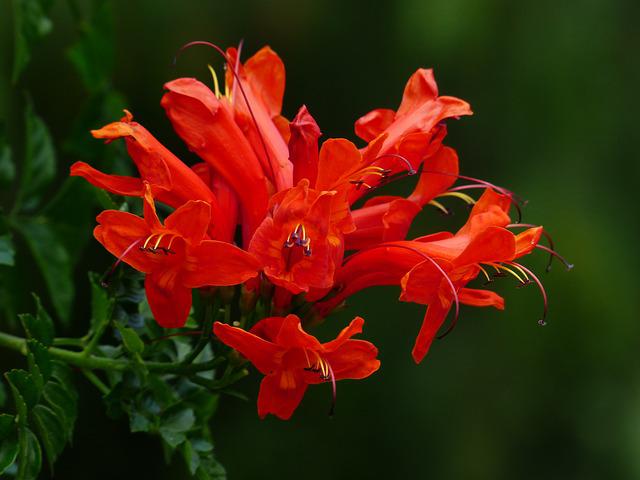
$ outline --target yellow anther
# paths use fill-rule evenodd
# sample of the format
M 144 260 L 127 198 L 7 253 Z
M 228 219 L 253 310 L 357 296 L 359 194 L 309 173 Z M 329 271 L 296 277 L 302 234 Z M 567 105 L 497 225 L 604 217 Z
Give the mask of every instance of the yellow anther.
M 519 272 L 521 273 L 524 278 L 528 281 L 529 280 L 529 276 L 527 274 L 520 266 L 516 264 L 511 262 L 507 262 L 507 264 L 514 268 Z
M 216 72 L 215 71 L 211 65 L 208 65 L 208 68 L 212 76 L 214 85 L 214 92 L 217 98 L 220 98 L 220 93 L 219 84 Z
M 435 200 L 431 200 L 428 204 L 435 207 L 445 214 L 449 215 L 449 211 L 439 202 Z
M 470 196 L 464 193 L 460 192 L 446 192 L 437 196 L 437 198 L 446 197 L 454 197 L 458 198 L 462 200 L 466 203 L 470 205 L 474 205 L 477 201 Z
M 158 248 L 162 239 L 165 235 L 166 234 L 160 234 L 153 248 L 153 250 L 159 249 Z
M 151 234 L 146 240 L 142 248 L 145 249 L 146 249 L 150 241 L 155 235 L 156 234 Z

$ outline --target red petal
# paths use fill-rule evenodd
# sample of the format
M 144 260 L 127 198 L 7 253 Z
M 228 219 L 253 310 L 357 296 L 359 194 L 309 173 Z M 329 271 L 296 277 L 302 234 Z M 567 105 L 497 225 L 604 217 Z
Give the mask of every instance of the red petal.
M 516 249 L 515 258 L 518 258 L 531 252 L 539 242 L 543 231 L 543 227 L 535 227 L 526 230 L 515 236 L 516 244 Z
M 302 178 L 307 178 L 312 186 L 316 183 L 319 157 L 318 150 L 318 139 L 321 135 L 320 129 L 314 119 L 308 111 L 306 106 L 302 105 L 296 116 L 289 126 L 291 135 L 288 145 L 290 159 L 293 164 L 294 172 L 293 184 L 297 184 Z
M 245 62 L 244 67 L 244 72 L 251 87 L 255 92 L 260 94 L 260 97 L 266 108 L 270 116 L 273 117 L 281 113 L 283 99 L 285 87 L 285 67 L 283 62 L 280 58 L 269 46 L 265 46 Z
M 434 156 L 427 159 L 424 163 L 423 171 L 414 191 L 409 198 L 421 206 L 425 205 L 439 195 L 443 193 L 457 180 L 458 170 L 458 156 L 455 150 L 451 148 L 442 146 Z
M 362 379 L 368 377 L 379 369 L 380 365 L 380 361 L 376 359 L 379 350 L 370 342 L 361 340 L 347 340 L 336 350 L 326 355 L 326 359 L 332 370 L 336 380 L 347 379 Z
M 151 310 L 156 320 L 160 326 L 167 328 L 179 328 L 185 325 L 191 307 L 192 301 L 191 289 L 184 287 L 181 283 L 179 278 L 177 269 L 164 270 L 157 271 L 147 275 L 145 281 L 145 289 L 148 302 Z
M 351 142 L 345 139 L 329 139 L 323 143 L 319 156 L 318 172 L 318 176 L 315 188 L 319 190 L 333 190 L 337 188 L 344 188 L 351 187 L 347 180 L 349 176 L 359 168 L 362 160 L 361 154 L 355 145 Z
M 122 260 L 136 269 L 145 273 L 151 272 L 159 260 L 159 257 L 145 253 L 136 246 L 130 248 L 135 242 L 139 242 L 139 246 L 142 246 L 144 241 L 151 233 L 147 224 L 143 219 L 130 213 L 113 210 L 106 210 L 98 215 L 97 220 L 99 224 L 94 231 L 94 236 L 110 253 L 119 258 L 126 252 Z
M 491 306 L 504 311 L 505 303 L 504 298 L 492 291 L 479 289 L 461 288 L 458 292 L 459 301 L 462 304 L 479 307 Z
M 395 111 L 390 109 L 375 109 L 358 119 L 355 123 L 355 133 L 358 137 L 367 142 L 370 142 L 382 133 L 391 125 L 395 117 Z
M 211 217 L 211 209 L 208 203 L 201 201 L 190 201 L 180 207 L 167 217 L 164 222 L 165 228 L 172 230 L 178 233 L 192 245 L 198 245 L 203 239 L 207 231 Z
M 70 173 L 71 176 L 78 176 L 83 178 L 93 185 L 97 187 L 118 195 L 131 196 L 142 196 L 143 192 L 143 182 L 138 178 L 106 174 L 97 170 L 86 163 L 78 161 L 71 166 Z
M 218 322 L 214 323 L 214 333 L 223 343 L 239 352 L 245 357 L 262 373 L 267 375 L 279 366 L 276 357 L 282 350 L 276 345 L 240 328 Z
M 453 260 L 454 267 L 457 267 L 479 263 L 508 261 L 513 259 L 515 254 L 515 236 L 509 231 L 501 227 L 492 226 L 487 228 L 481 233 L 472 238 L 471 242 L 457 258 Z
M 417 363 L 421 362 L 428 352 L 437 332 L 443 324 L 450 309 L 451 301 L 446 301 L 444 305 L 440 300 L 435 300 L 433 303 L 429 304 L 419 333 L 416 339 L 412 352 L 413 359 Z
M 260 266 L 259 262 L 249 253 L 229 243 L 211 240 L 205 240 L 199 245 L 189 250 L 189 254 L 185 261 L 184 284 L 193 288 L 209 285 L 222 286 L 227 286 L 240 284 L 251 278 L 257 276 Z
M 302 376 L 299 372 L 289 371 L 280 371 L 266 376 L 261 382 L 258 400 L 258 413 L 260 418 L 264 418 L 267 414 L 272 414 L 283 420 L 288 420 L 291 416 L 301 401 L 307 388 L 307 383 L 303 380 Z
M 298 348 L 314 350 L 320 350 L 322 347 L 319 341 L 313 336 L 305 332 L 302 328 L 299 317 L 295 315 L 291 314 L 284 318 L 284 319 L 275 341 L 276 345 L 289 349 L 294 348 Z
M 335 339 L 322 345 L 324 351 L 329 352 L 333 351 L 339 348 L 348 340 L 353 336 L 362 332 L 362 328 L 364 324 L 364 319 L 360 317 L 355 317 L 348 326 L 343 329 Z
M 398 116 L 409 114 L 422 106 L 426 102 L 434 100 L 438 97 L 438 88 L 433 73 L 433 69 L 428 69 L 420 68 L 410 77 L 405 87 L 402 100 L 397 113 Z

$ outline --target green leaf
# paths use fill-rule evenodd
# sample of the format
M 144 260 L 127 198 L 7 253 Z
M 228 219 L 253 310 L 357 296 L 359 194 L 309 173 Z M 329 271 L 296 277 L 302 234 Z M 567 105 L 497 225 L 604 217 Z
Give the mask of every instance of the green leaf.
M 77 394 L 73 387 L 66 387 L 57 381 L 49 381 L 45 386 L 42 395 L 45 401 L 56 414 L 64 426 L 68 437 L 71 438 L 77 416 Z
M 61 244 L 55 234 L 51 224 L 44 217 L 24 218 L 16 222 L 16 226 L 26 241 L 41 271 L 50 294 L 53 305 L 58 315 L 65 325 L 69 321 L 74 294 L 74 289 L 70 256 Z
M 34 112 L 32 104 L 28 100 L 25 115 L 25 137 L 26 141 L 25 150 L 25 156 L 22 166 L 20 185 L 17 202 L 21 205 L 23 210 L 32 210 L 39 202 L 41 193 L 55 177 L 56 165 L 56 159 L 54 147 L 47 127 L 40 117 Z
M 17 480 L 36 480 L 41 469 L 42 459 L 42 454 L 40 445 L 34 433 L 28 427 L 24 427 L 19 430 L 19 466 L 17 476 Z
M 103 88 L 110 77 L 114 64 L 114 34 L 112 9 L 109 2 L 101 2 L 93 12 L 90 21 L 86 25 L 79 41 L 68 50 L 67 54 L 88 91 L 93 92 Z
M 197 472 L 196 477 L 199 480 L 226 480 L 227 477 L 225 468 L 212 456 L 210 455 L 202 458 L 201 465 Z
M 35 383 L 31 374 L 23 370 L 18 370 L 14 369 L 4 374 L 12 390 L 16 403 L 16 407 L 20 416 L 25 417 L 28 410 L 34 407 L 38 402 L 40 393 Z
M 50 408 L 42 405 L 36 405 L 32 412 L 33 422 L 39 437 L 43 444 L 52 472 L 55 461 L 64 448 L 68 440 L 65 429 L 60 420 Z
M 160 426 L 159 431 L 163 439 L 171 448 L 175 448 L 186 440 L 186 432 L 193 427 L 195 420 L 195 416 L 192 409 L 185 409 L 165 419 Z
M 0 414 L 0 441 L 2 441 L 9 436 L 14 429 L 15 423 L 15 417 L 12 415 L 6 414 L 2 413 L 4 414 Z
M 52 28 L 52 24 L 46 13 L 50 7 L 50 2 L 41 0 L 13 0 L 14 24 L 14 45 L 13 82 L 15 83 L 30 60 L 30 51 L 35 42 L 50 32 Z
M 14 262 L 15 250 L 13 244 L 11 234 L 7 234 L 0 236 L 0 265 L 14 266 Z
M 7 437 L 0 441 L 0 476 L 16 461 L 19 449 L 18 439 L 14 429 L 11 434 L 13 435 Z
M 133 411 L 130 416 L 130 430 L 132 433 L 139 432 L 148 432 L 151 430 L 152 424 L 145 416 L 138 412 Z
M 37 340 L 31 339 L 27 341 L 28 350 L 27 357 L 30 371 L 38 388 L 42 389 L 52 374 L 52 367 L 48 349 Z
M 110 298 L 107 291 L 101 284 L 101 276 L 93 272 L 89 272 L 89 278 L 91 285 L 91 300 L 91 312 L 92 310 L 91 322 L 92 332 L 100 331 L 110 320 L 115 302 L 113 298 Z
M 11 148 L 6 142 L 5 138 L 0 137 L 0 187 L 6 188 L 11 186 L 15 178 L 15 165 L 13 161 Z
M 39 298 L 37 295 L 33 294 L 34 299 L 36 303 L 36 315 L 26 314 L 19 315 L 20 320 L 28 338 L 37 340 L 45 346 L 50 346 L 52 343 L 54 335 L 54 327 L 50 316 L 43 307 Z
M 195 475 L 200 465 L 200 456 L 198 452 L 194 449 L 191 442 L 187 441 L 183 444 L 182 449 L 183 456 L 191 475 Z
M 134 329 L 124 326 L 117 322 L 117 327 L 122 337 L 123 342 L 125 349 L 131 353 L 136 354 L 141 354 L 144 350 L 144 343 L 137 334 Z

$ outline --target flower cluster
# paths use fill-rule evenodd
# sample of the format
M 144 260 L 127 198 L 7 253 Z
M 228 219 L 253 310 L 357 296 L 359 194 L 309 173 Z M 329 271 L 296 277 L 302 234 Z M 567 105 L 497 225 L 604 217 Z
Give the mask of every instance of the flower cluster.
M 400 300 L 428 306 L 411 355 L 417 363 L 423 360 L 452 307 L 456 311 L 449 330 L 457 321 L 459 305 L 504 307 L 504 298 L 489 290 L 467 287 L 477 276 L 513 275 L 521 284 L 536 283 L 547 301 L 539 279 L 518 260 L 537 247 L 556 254 L 539 243 L 544 228 L 511 221 L 510 210 L 520 202 L 513 193 L 488 182 L 459 175 L 456 150 L 442 144 L 447 132 L 446 121 L 473 113 L 466 101 L 439 94 L 432 70 L 419 69 L 410 77 L 397 110 L 375 109 L 357 120 L 354 127 L 361 146 L 342 138 L 324 140 L 319 146 L 320 128 L 304 105 L 290 122 L 281 113 L 285 82 L 284 62 L 267 46 L 241 64 L 237 48 L 221 52 L 226 61 L 224 86 L 213 71 L 213 89 L 193 78 L 179 78 L 166 84 L 161 103 L 177 134 L 202 161 L 187 167 L 126 111 L 124 118 L 91 133 L 107 142 L 122 138 L 140 175 L 134 178 L 103 173 L 83 162 L 74 163 L 70 172 L 109 192 L 143 199 L 143 217 L 115 209 L 99 213 L 94 237 L 119 260 L 146 274 L 145 286 L 148 303 L 158 324 L 173 329 L 184 326 L 192 305 L 192 289 L 238 285 L 243 304 L 266 298 L 274 315 L 241 326 L 215 322 L 214 333 L 220 341 L 238 351 L 264 375 L 258 400 L 258 414 L 290 418 L 309 384 L 331 382 L 334 392 L 336 380 L 366 378 L 378 369 L 377 350 L 370 342 L 349 338 L 361 332 L 364 321 L 358 317 L 332 341 L 323 344 L 304 330 L 339 307 L 349 296 L 365 288 L 393 284 L 401 288 Z M 456 233 L 440 232 L 408 240 L 407 235 L 415 217 L 428 205 L 447 212 L 441 198 L 454 197 L 472 206 L 468 219 Z M 379 187 L 407 175 L 418 179 L 409 197 L 374 195 Z M 161 221 L 156 210 L 156 201 L 174 210 Z M 477 201 L 465 192 L 483 190 Z

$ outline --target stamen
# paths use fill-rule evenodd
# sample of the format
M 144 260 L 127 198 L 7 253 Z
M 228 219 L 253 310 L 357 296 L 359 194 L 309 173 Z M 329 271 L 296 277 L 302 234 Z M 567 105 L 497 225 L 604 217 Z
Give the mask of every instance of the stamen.
M 439 210 L 445 215 L 450 215 L 451 212 L 439 202 L 435 200 L 428 201 L 428 205 L 430 205 L 435 207 Z
M 156 234 L 151 234 L 146 240 L 141 248 L 142 250 L 146 250 L 148 245 L 150 241 L 155 235 Z
M 448 197 L 453 197 L 458 198 L 462 200 L 469 205 L 474 205 L 477 201 L 471 197 L 470 196 L 463 193 L 449 191 L 442 194 L 435 198 Z
M 208 68 L 213 78 L 214 88 L 214 92 L 218 100 L 221 96 L 219 87 L 219 83 L 217 75 L 215 71 L 211 65 L 208 65 Z
M 130 251 L 140 243 L 142 239 L 140 238 L 131 243 L 116 260 L 110 269 L 107 273 L 103 278 L 100 284 L 106 289 L 109 285 L 109 280 L 112 275 L 117 267 Z
M 493 282 L 493 281 L 486 270 L 479 264 L 476 266 L 478 266 L 484 275 L 487 281 L 484 285 L 487 285 Z
M 536 245 L 535 248 L 537 248 L 550 254 L 551 258 L 555 257 L 559 259 L 565 266 L 568 272 L 569 270 L 573 269 L 574 265 L 570 263 L 562 256 L 552 249 L 542 245 Z M 547 266 L 546 271 L 548 272 L 550 269 L 550 262 Z
M 524 270 L 533 280 L 537 285 L 541 293 L 544 302 L 543 313 L 542 318 L 538 322 L 539 325 L 543 326 L 547 325 L 546 318 L 548 311 L 548 299 L 546 291 L 542 283 L 539 279 L 531 270 L 524 266 L 520 264 L 513 262 L 508 262 L 508 264 L 513 266 L 517 266 Z
M 152 249 L 153 251 L 157 250 L 162 239 L 165 235 L 166 234 L 160 234 L 153 248 Z
M 441 266 L 432 258 L 419 250 L 405 245 L 401 245 L 382 243 L 370 248 L 399 248 L 412 251 L 431 263 L 443 276 L 447 282 L 452 292 L 455 304 L 455 315 L 453 321 L 444 333 L 436 338 L 440 339 L 443 338 L 451 332 L 456 325 L 459 317 L 460 305 L 458 294 L 456 289 L 451 279 Z M 357 253 L 348 257 L 347 261 L 353 258 L 366 250 L 362 250 Z
M 400 160 L 405 163 L 407 167 L 407 172 L 405 172 L 409 175 L 414 175 L 417 173 L 410 162 L 407 158 L 399 154 L 391 153 L 387 153 L 379 156 L 374 159 L 374 162 L 380 159 L 385 158 L 396 158 Z
M 272 178 L 276 178 L 272 163 L 265 140 L 261 132 L 253 110 L 249 102 L 238 73 L 234 67 L 231 71 L 240 90 L 246 104 L 259 137 L 271 170 Z M 207 41 L 192 41 L 182 46 L 178 51 L 173 60 L 173 64 L 175 65 L 180 54 L 185 50 L 194 46 L 202 45 L 212 48 L 223 57 L 227 65 L 231 65 L 230 59 L 224 50 L 222 50 L 219 46 Z M 225 95 L 228 95 L 228 87 L 225 82 Z M 237 63 L 239 63 L 239 55 L 238 57 Z

